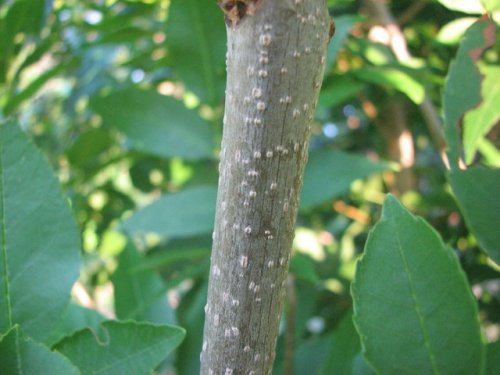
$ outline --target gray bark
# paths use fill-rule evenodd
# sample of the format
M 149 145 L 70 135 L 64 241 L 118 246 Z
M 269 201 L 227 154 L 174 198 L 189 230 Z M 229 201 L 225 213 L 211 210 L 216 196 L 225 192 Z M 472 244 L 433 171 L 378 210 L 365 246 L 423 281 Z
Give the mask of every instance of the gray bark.
M 228 25 L 227 83 L 223 138 L 221 152 L 220 174 L 209 285 L 201 363 L 201 374 L 248 374 L 255 375 L 271 373 L 289 262 L 299 195 L 301 189 L 311 126 L 322 79 L 329 32 L 329 18 L 325 0 L 262 0 L 239 23 Z

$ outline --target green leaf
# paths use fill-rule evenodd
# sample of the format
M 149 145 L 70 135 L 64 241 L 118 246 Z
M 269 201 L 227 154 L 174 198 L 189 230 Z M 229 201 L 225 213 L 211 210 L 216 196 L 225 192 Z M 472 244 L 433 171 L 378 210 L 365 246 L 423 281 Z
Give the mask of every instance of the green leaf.
M 355 357 L 353 362 L 352 369 L 352 375 L 375 375 L 375 373 L 373 370 L 366 361 L 363 356 L 361 352 L 359 352 Z
M 496 25 L 485 17 L 481 18 L 468 29 L 460 45 L 455 59 L 450 65 L 449 71 L 446 80 L 443 102 L 444 106 L 444 119 L 445 135 L 448 146 L 448 156 L 451 168 L 457 168 L 459 157 L 461 150 L 459 139 L 459 123 L 465 113 L 472 108 L 478 105 L 481 101 L 481 76 L 476 66 L 476 62 L 480 57 L 483 51 L 494 43 Z
M 361 348 L 360 340 L 353 323 L 352 316 L 352 312 L 349 312 L 340 322 L 335 330 L 330 343 L 328 351 L 327 359 L 321 369 L 320 374 L 325 375 L 335 374 L 338 375 L 351 375 L 355 359 Z
M 109 150 L 113 143 L 113 139 L 110 133 L 109 129 L 100 127 L 101 128 L 95 128 L 79 135 L 74 144 L 67 150 L 66 155 L 72 166 L 72 167 L 76 167 L 86 170 L 91 170 L 98 167 L 102 163 L 103 155 Z
M 105 334 L 101 337 L 96 337 L 90 329 L 80 331 L 58 343 L 55 349 L 70 359 L 80 370 L 83 375 L 91 374 L 108 375 L 147 375 L 173 350 L 181 343 L 185 335 L 185 330 L 180 327 L 133 322 L 105 321 L 101 326 Z
M 16 325 L 0 338 L 0 373 L 7 375 L 28 375 L 51 374 L 78 375 L 81 373 L 78 370 L 69 360 L 59 353 L 53 352 L 46 346 L 27 337 L 21 332 L 20 328 Z
M 0 285 L 3 294 L 0 303 L 0 332 L 5 332 L 16 324 L 20 325 L 25 333 L 40 342 L 47 338 L 66 308 L 72 286 L 79 274 L 80 258 L 80 243 L 78 230 L 70 209 L 46 160 L 21 130 L 12 121 L 0 125 Z
M 180 237 L 186 237 L 210 233 L 213 227 L 215 212 L 216 188 L 212 186 L 198 186 L 176 193 L 169 193 L 145 207 L 137 211 L 129 218 L 122 223 L 122 228 L 129 233 L 155 233 L 161 236 Z
M 488 12 L 492 13 L 500 10 L 500 0 L 481 0 L 481 2 L 484 7 Z
M 315 265 L 313 259 L 307 255 L 303 254 L 299 252 L 296 252 L 291 259 L 290 266 L 290 273 L 294 274 L 297 279 L 302 279 L 310 282 L 314 284 L 320 281 L 320 280 L 315 270 Z
M 321 110 L 335 107 L 359 93 L 364 86 L 364 84 L 354 79 L 348 75 L 343 75 L 339 76 L 336 76 L 326 80 L 321 91 L 320 92 L 318 104 L 318 109 Z
M 191 375 L 200 373 L 200 363 L 199 358 L 203 340 L 204 323 L 205 315 L 204 309 L 207 299 L 208 282 L 204 280 L 202 284 L 198 283 L 186 293 L 183 297 L 184 302 L 179 305 L 178 316 L 181 323 L 186 328 L 189 333 L 177 352 L 177 356 L 176 369 L 179 375 Z
M 117 269 L 113 274 L 111 279 L 114 287 L 115 305 L 116 314 L 119 319 L 130 319 L 153 322 L 151 323 L 171 324 L 175 323 L 175 316 L 173 311 L 168 302 L 166 294 L 166 288 L 159 275 L 150 269 L 137 270 L 136 266 L 142 261 L 142 257 L 131 243 L 129 242 L 124 250 L 120 255 L 118 259 L 119 264 Z
M 498 375 L 500 372 L 500 341 L 496 341 L 498 342 L 487 344 L 487 359 L 486 370 L 485 375 Z
M 459 43 L 462 39 L 466 31 L 473 23 L 477 21 L 477 18 L 473 17 L 464 17 L 462 18 L 456 19 L 448 23 L 441 28 L 436 38 L 438 42 L 449 45 L 454 45 Z
M 327 356 L 327 351 L 326 349 L 328 341 L 326 340 L 329 338 L 322 336 L 312 336 L 304 341 L 295 348 L 293 362 L 293 375 L 318 374 L 321 364 Z M 282 374 L 282 371 L 277 371 L 272 373 Z
M 44 0 L 15 0 L 11 1 L 7 9 L 2 9 L 2 14 L 0 14 L 0 83 L 5 81 L 9 66 L 10 60 L 16 51 L 16 44 L 15 39 L 17 35 L 21 33 L 30 35 L 39 33 L 45 21 L 51 2 Z
M 328 45 L 327 54 L 327 60 L 325 66 L 325 74 L 331 69 L 335 62 L 338 53 L 344 44 L 344 43 L 354 24 L 364 18 L 356 15 L 345 15 L 343 16 L 335 17 L 334 21 L 335 23 L 335 33 Z
M 226 33 L 222 11 L 218 7 L 215 1 L 197 0 L 171 0 L 170 5 L 167 26 L 167 45 L 169 52 L 169 57 L 173 65 L 174 71 L 178 76 L 202 101 L 212 105 L 218 104 L 221 100 L 224 92 L 225 78 L 225 61 Z
M 47 344 L 52 345 L 56 343 L 66 336 L 68 336 L 84 328 L 92 328 L 95 332 L 99 332 L 100 324 L 106 318 L 95 310 L 89 309 L 78 305 L 72 302 L 69 302 L 66 309 L 56 328 L 52 332 L 50 339 L 47 340 Z
M 476 152 L 483 137 L 497 124 L 500 119 L 500 111 L 497 109 L 500 102 L 500 67 L 494 66 L 488 66 L 481 69 L 481 73 L 485 74 L 481 90 L 483 101 L 478 107 L 465 114 L 463 128 L 463 136 L 465 160 L 468 165 L 472 162 Z
M 480 167 L 475 167 L 465 170 L 452 170 L 448 177 L 457 201 L 465 218 L 467 224 L 476 237 L 480 245 L 497 264 L 500 264 L 500 232 L 498 228 L 500 221 L 500 201 L 498 198 L 498 189 L 500 185 L 500 169 L 492 170 Z
M 369 236 L 362 259 L 358 262 L 356 274 L 352 289 L 356 326 L 360 335 L 365 357 L 377 372 L 385 375 L 424 374 L 449 374 L 457 375 L 482 374 L 484 365 L 484 348 L 481 338 L 477 307 L 457 258 L 428 223 L 408 212 L 393 196 L 389 195 L 384 202 L 382 217 Z
M 68 68 L 69 64 L 57 64 L 56 66 L 46 71 L 39 75 L 24 88 L 23 90 L 9 98 L 4 110 L 6 114 L 12 113 L 23 101 L 33 99 L 35 95 L 43 86 L 48 81 L 55 76 L 63 72 Z
M 171 97 L 161 95 L 154 91 L 147 91 L 136 89 L 129 89 L 115 92 L 105 97 L 96 97 L 91 102 L 91 106 L 102 118 L 105 126 L 117 128 L 127 136 L 131 147 L 152 154 L 165 157 L 181 157 L 192 160 L 212 157 L 213 147 L 213 137 L 208 123 L 199 116 L 195 111 L 187 109 L 183 103 Z
M 464 13 L 475 14 L 482 14 L 485 12 L 480 0 L 437 0 L 444 6 L 451 10 L 459 11 Z
M 389 164 L 382 162 L 377 162 L 371 161 L 361 156 L 346 153 L 338 151 L 331 151 L 322 151 L 311 154 L 305 171 L 304 184 L 301 199 L 301 208 L 305 209 L 331 199 L 344 193 L 348 190 L 352 182 L 358 179 L 363 178 L 369 175 L 389 169 Z
M 353 74 L 362 80 L 398 90 L 406 95 L 416 104 L 422 104 L 425 94 L 425 87 L 420 81 L 413 77 L 404 70 L 388 66 L 379 66 L 377 67 L 368 67 L 352 71 Z

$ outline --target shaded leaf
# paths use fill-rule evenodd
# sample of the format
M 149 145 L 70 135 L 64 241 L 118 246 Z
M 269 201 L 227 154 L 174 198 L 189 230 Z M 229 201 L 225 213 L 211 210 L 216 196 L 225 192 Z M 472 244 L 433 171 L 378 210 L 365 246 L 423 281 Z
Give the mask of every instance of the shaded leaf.
M 332 336 L 327 355 L 327 359 L 323 365 L 320 374 L 325 375 L 335 374 L 338 375 L 351 375 L 353 371 L 353 367 L 355 359 L 361 348 L 360 340 L 352 320 L 352 312 L 350 312 L 344 316 L 336 328 Z
M 51 374 L 77 375 L 81 372 L 65 357 L 59 353 L 53 352 L 46 346 L 27 337 L 21 332 L 20 328 L 16 325 L 3 336 L 0 339 L 0 373 L 7 375 L 28 375 Z
M 140 263 L 143 257 L 138 252 L 130 241 L 118 258 L 118 267 L 113 274 L 111 279 L 114 287 L 115 305 L 116 314 L 119 319 L 131 319 L 143 321 L 148 321 L 153 323 L 174 324 L 175 320 L 174 313 L 169 304 L 167 299 L 165 286 L 159 275 L 150 269 L 146 269 L 138 270 L 136 266 Z
M 91 102 L 91 106 L 102 118 L 105 126 L 117 128 L 128 137 L 131 147 L 152 154 L 165 157 L 181 157 L 192 160 L 211 157 L 213 149 L 213 139 L 208 123 L 199 116 L 196 112 L 185 107 L 183 103 L 171 97 L 161 95 L 154 91 L 145 91 L 137 89 L 129 89 L 115 92 L 105 97 L 95 97 Z
M 202 101 L 212 105 L 218 104 L 221 100 L 224 92 L 225 78 L 225 58 L 226 36 L 225 26 L 222 12 L 215 1 L 197 0 L 171 0 L 167 25 L 167 45 L 174 70 L 178 76 Z
M 71 301 L 68 305 L 56 327 L 52 332 L 51 337 L 48 341 L 48 344 L 52 345 L 61 340 L 63 337 L 68 336 L 84 328 L 92 328 L 94 332 L 98 332 L 100 328 L 100 323 L 105 320 L 105 317 L 95 310 L 89 309 L 76 304 Z
M 104 334 L 100 337 L 96 337 L 90 329 L 84 329 L 56 344 L 55 349 L 70 359 L 80 370 L 83 375 L 90 374 L 113 375 L 147 375 L 173 350 L 181 343 L 185 335 L 185 330 L 179 327 L 135 322 L 106 321 L 101 324 Z
M 46 339 L 63 313 L 68 302 L 71 288 L 79 274 L 80 258 L 80 243 L 78 230 L 70 209 L 60 190 L 58 182 L 45 159 L 17 125 L 12 122 L 0 124 L 0 280 L 2 294 L 0 301 L 0 332 L 5 332 L 16 324 L 20 325 L 25 333 L 35 339 L 42 341 Z
M 363 356 L 361 352 L 359 352 L 355 357 L 353 362 L 352 369 L 352 375 L 375 375 L 375 373 L 373 370 L 366 361 Z
M 301 209 L 307 208 L 331 199 L 348 191 L 351 183 L 356 180 L 367 176 L 374 173 L 389 169 L 389 164 L 382 162 L 377 162 L 371 161 L 361 156 L 346 153 L 338 151 L 322 151 L 311 154 L 305 171 L 304 184 L 301 199 Z
M 342 15 L 344 16 L 335 17 L 334 21 L 335 23 L 335 33 L 328 45 L 327 54 L 327 60 L 325 66 L 325 74 L 331 69 L 335 62 L 338 53 L 344 44 L 344 43 L 354 24 L 362 19 L 362 17 L 355 15 Z
M 314 261 L 308 256 L 299 252 L 296 252 L 291 259 L 290 264 L 290 272 L 298 279 L 302 279 L 308 281 L 312 283 L 316 283 L 320 280 L 315 270 Z
M 498 342 L 487 344 L 487 357 L 486 370 L 485 375 L 498 375 L 500 372 L 500 341 L 496 341 Z
M 133 215 L 122 223 L 122 228 L 126 231 L 132 233 L 155 233 L 162 236 L 181 237 L 185 237 L 210 233 L 213 228 L 214 218 L 215 212 L 216 188 L 212 186 L 200 186 L 187 189 L 177 193 L 169 193 L 145 207 L 136 211 Z
M 443 102 L 444 106 L 444 119 L 445 135 L 448 147 L 448 157 L 452 168 L 457 168 L 459 157 L 461 150 L 459 139 L 459 123 L 465 112 L 478 105 L 481 100 L 481 76 L 477 68 L 475 63 L 480 57 L 483 51 L 494 43 L 496 26 L 493 22 L 483 17 L 471 26 L 467 31 L 460 45 L 455 59 L 450 65 L 449 71 L 446 80 Z
M 482 374 L 484 362 L 484 349 L 481 338 L 477 307 L 464 274 L 456 257 L 427 222 L 412 215 L 390 194 L 384 202 L 382 217 L 369 236 L 362 259 L 358 262 L 355 280 L 352 286 L 356 327 L 360 335 L 365 357 L 376 371 L 385 375 L 398 374 Z
M 189 333 L 177 352 L 178 353 L 176 367 L 179 375 L 191 375 L 200 373 L 200 363 L 199 359 L 202 346 L 205 314 L 204 309 L 207 299 L 208 281 L 204 281 L 191 289 L 187 294 L 183 296 L 184 302 L 179 307 L 178 316 L 181 324 Z
M 483 100 L 479 106 L 465 114 L 463 128 L 463 137 L 465 160 L 469 165 L 472 161 L 483 137 L 497 124 L 500 119 L 500 111 L 497 109 L 500 102 L 500 67 L 494 66 L 488 66 L 480 70 L 484 75 L 484 79 L 481 90 Z
M 491 170 L 479 167 L 474 167 L 466 170 L 452 170 L 449 175 L 449 180 L 458 203 L 465 218 L 467 224 L 472 232 L 476 237 L 480 245 L 497 264 L 500 264 L 500 232 L 498 228 L 500 221 L 500 201 L 498 198 L 498 189 L 500 185 L 500 169 Z
M 340 76 L 336 76 L 331 79 L 331 84 L 329 84 L 329 78 L 324 84 L 319 96 L 318 105 L 318 109 L 320 110 L 334 107 L 355 96 L 364 86 L 364 84 L 354 79 L 348 75 L 342 75 Z

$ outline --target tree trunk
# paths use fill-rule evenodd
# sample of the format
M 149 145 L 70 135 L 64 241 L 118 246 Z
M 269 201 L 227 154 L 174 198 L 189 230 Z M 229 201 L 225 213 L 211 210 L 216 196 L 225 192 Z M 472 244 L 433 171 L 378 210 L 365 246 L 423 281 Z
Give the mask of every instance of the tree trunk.
M 228 27 L 227 78 L 226 100 L 215 226 L 201 363 L 201 374 L 251 374 L 255 375 L 271 373 L 289 262 L 299 195 L 301 188 L 311 126 L 321 84 L 329 31 L 329 18 L 325 0 L 221 0 L 220 4 L 226 11 Z

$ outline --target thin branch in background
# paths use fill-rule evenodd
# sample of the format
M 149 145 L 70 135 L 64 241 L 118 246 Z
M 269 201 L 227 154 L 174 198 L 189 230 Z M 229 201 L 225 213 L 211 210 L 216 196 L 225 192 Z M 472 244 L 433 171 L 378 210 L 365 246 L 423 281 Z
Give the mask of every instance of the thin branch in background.
M 398 24 L 388 8 L 384 0 L 365 0 L 366 7 L 374 17 L 377 18 L 386 30 L 389 37 L 388 44 L 399 62 L 406 63 L 412 59 L 412 57 L 408 49 L 406 40 Z M 435 106 L 426 92 L 423 102 L 419 107 L 426 122 L 428 129 L 446 167 L 449 168 L 449 164 L 445 153 L 446 145 L 441 121 Z
M 416 16 L 421 11 L 424 9 L 428 2 L 427 0 L 416 0 L 404 11 L 397 17 L 397 22 L 399 26 L 403 26 Z

